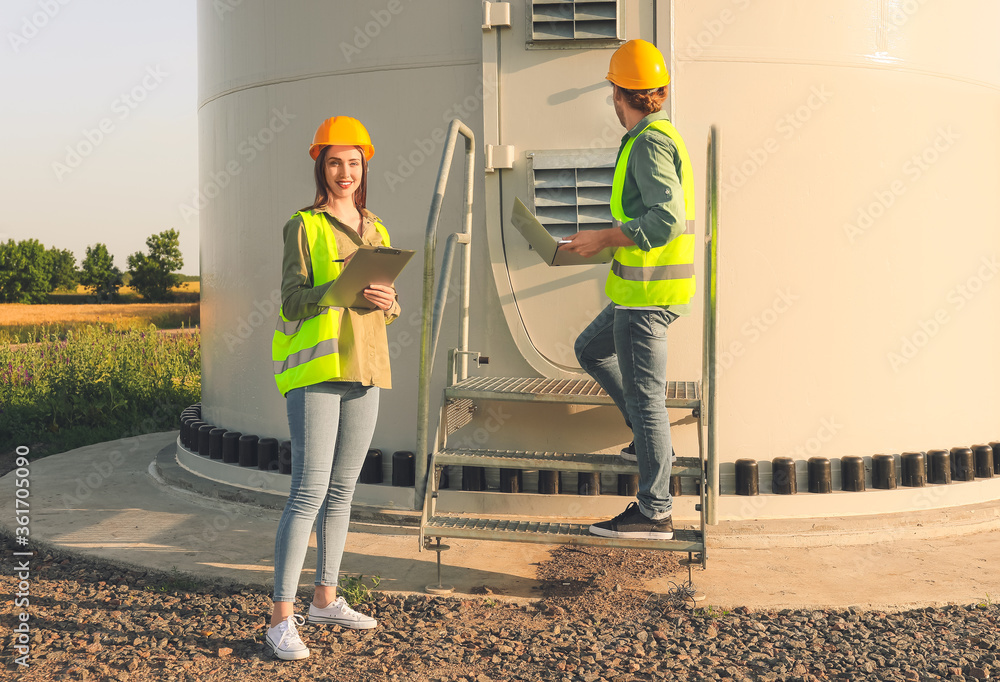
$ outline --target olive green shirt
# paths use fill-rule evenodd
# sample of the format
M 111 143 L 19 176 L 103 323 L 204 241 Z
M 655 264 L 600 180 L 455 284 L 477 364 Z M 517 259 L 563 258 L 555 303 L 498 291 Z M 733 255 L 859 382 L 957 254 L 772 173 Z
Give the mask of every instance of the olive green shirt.
M 358 382 L 383 388 L 391 388 L 391 377 L 386 325 L 399 316 L 400 307 L 397 299 L 388 311 L 346 308 L 341 318 L 339 345 L 341 376 L 327 379 L 331 381 Z M 296 213 L 283 227 L 284 244 L 281 287 L 282 311 L 288 320 L 293 321 L 317 315 L 324 307 L 318 304 L 334 281 L 313 287 L 310 248 L 302 219 Z M 347 258 L 362 245 L 383 246 L 382 236 L 375 227 L 376 216 L 365 209 L 361 234 L 328 213 L 324 213 L 334 234 L 339 258 Z
M 638 135 L 655 120 L 669 120 L 666 112 L 658 111 L 646 116 L 623 136 L 618 153 L 619 157 L 629 139 L 638 137 L 633 144 L 628 158 L 622 193 L 622 205 L 625 215 L 635 218 L 620 225 L 622 232 L 644 251 L 660 247 L 682 234 L 686 228 L 686 215 L 682 179 L 682 167 L 681 158 L 673 141 L 665 133 L 652 129 Z M 691 303 L 665 306 L 668 311 L 680 316 L 690 314 Z

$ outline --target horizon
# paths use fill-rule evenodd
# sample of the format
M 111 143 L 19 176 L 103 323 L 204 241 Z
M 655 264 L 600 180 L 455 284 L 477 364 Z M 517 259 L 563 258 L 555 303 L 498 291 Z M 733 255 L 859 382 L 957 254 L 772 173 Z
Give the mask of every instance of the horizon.
M 0 143 L 7 152 L 8 163 L 0 171 L 0 180 L 9 191 L 0 220 L 0 241 L 38 239 L 46 248 L 69 249 L 81 264 L 88 246 L 104 242 L 119 268 L 125 272 L 129 254 L 146 251 L 145 238 L 172 228 L 178 230 L 184 262 L 179 275 L 200 275 L 198 216 L 184 216 L 180 210 L 198 191 L 196 0 L 140 5 L 117 0 L 81 3 L 70 0 L 11 0 L 2 11 L 3 44 L 0 48 L 0 85 L 8 95 L 4 108 L 6 125 L 0 133 Z

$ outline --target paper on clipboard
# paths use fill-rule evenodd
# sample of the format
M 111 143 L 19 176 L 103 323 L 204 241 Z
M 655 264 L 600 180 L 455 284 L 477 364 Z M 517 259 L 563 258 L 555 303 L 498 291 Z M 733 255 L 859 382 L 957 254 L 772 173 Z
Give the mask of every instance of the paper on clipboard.
M 323 306 L 330 306 L 367 309 L 375 309 L 376 305 L 363 296 L 363 290 L 373 284 L 391 286 L 416 251 L 386 247 L 375 247 L 362 245 L 347 263 L 340 274 L 319 302 Z
M 576 265 L 587 265 L 607 263 L 613 259 L 615 248 L 607 248 L 596 254 L 586 258 L 576 253 L 564 250 L 559 248 L 561 241 L 557 241 L 544 227 L 519 198 L 515 198 L 511 214 L 511 221 L 514 226 L 529 243 L 547 265 L 553 266 Z

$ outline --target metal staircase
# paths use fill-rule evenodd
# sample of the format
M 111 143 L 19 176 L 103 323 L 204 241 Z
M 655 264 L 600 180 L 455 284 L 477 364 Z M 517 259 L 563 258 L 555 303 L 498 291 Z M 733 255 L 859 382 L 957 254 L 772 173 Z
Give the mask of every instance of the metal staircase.
M 505 515 L 502 519 L 467 513 L 442 513 L 437 510 L 442 470 L 448 466 L 607 474 L 638 474 L 638 466 L 615 455 L 584 453 L 448 448 L 448 437 L 470 422 L 473 405 L 489 401 L 512 401 L 541 404 L 614 405 L 612 400 L 593 380 L 507 377 L 468 377 L 467 360 L 486 365 L 488 359 L 468 350 L 468 296 L 471 229 L 471 169 L 474 162 L 474 138 L 468 128 L 455 119 L 452 124 L 443 157 L 427 231 L 424 288 L 424 327 L 422 335 L 416 464 L 416 499 L 423 502 L 420 530 L 420 548 L 438 551 L 439 582 L 427 590 L 433 592 L 451 591 L 440 583 L 441 539 L 450 538 L 636 548 L 688 552 L 688 565 L 707 563 L 706 526 L 716 522 L 715 504 L 718 493 L 718 465 L 715 459 L 714 414 L 715 325 L 717 252 L 717 140 L 715 127 L 710 132 L 708 148 L 708 231 L 704 288 L 705 302 L 703 372 L 701 381 L 669 381 L 665 398 L 667 408 L 690 409 L 698 425 L 699 457 L 677 457 L 670 475 L 695 478 L 700 497 L 698 529 L 675 529 L 672 541 L 598 537 L 589 533 L 590 523 L 575 523 L 562 519 Z M 455 244 L 466 245 L 464 256 L 460 346 L 448 353 L 448 374 L 434 448 L 428 448 L 430 402 L 429 385 Z M 447 178 L 448 164 L 459 132 L 467 138 L 466 231 L 451 235 L 440 276 L 438 293 L 432 305 L 437 218 Z

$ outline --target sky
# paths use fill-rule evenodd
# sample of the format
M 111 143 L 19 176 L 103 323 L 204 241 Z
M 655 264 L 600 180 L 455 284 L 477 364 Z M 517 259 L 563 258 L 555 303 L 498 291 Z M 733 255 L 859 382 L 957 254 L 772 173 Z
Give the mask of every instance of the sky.
M 72 250 L 80 263 L 90 245 L 106 243 L 116 265 L 124 271 L 128 254 L 146 250 L 146 237 L 173 228 L 179 231 L 184 263 L 181 274 L 198 275 L 198 220 L 183 221 L 177 206 L 190 202 L 198 187 L 196 0 L 141 2 L 121 0 L 4 0 L 0 13 L 0 151 L 0 241 L 36 238 L 45 246 Z

